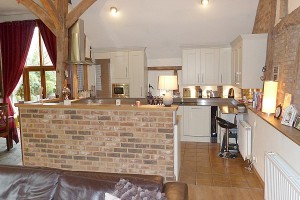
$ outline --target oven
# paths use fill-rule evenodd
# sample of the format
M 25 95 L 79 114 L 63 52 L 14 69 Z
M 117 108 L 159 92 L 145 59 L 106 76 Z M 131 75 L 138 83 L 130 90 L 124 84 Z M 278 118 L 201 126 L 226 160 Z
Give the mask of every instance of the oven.
M 112 85 L 112 98 L 129 98 L 129 84 L 115 83 L 113 84 Z

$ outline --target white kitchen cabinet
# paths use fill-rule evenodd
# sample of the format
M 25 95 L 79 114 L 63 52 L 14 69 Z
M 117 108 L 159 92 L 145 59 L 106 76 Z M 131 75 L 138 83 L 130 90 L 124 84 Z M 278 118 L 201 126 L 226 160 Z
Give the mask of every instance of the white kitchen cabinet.
M 231 85 L 231 48 L 229 47 L 227 48 L 220 48 L 220 52 L 219 67 L 219 85 Z
M 182 81 L 183 85 L 192 85 L 199 84 L 200 82 L 200 49 L 184 49 L 182 52 Z
M 219 58 L 220 52 L 219 48 L 203 48 L 205 49 L 201 49 L 200 66 L 200 72 L 201 70 L 200 77 L 200 82 L 201 84 L 210 85 L 217 85 L 219 80 L 218 81 L 219 69 Z
M 127 51 L 122 51 L 124 52 L 111 52 L 110 58 L 111 70 L 111 77 L 112 83 L 129 83 L 129 66 L 128 68 L 129 63 L 129 59 L 128 55 L 129 55 Z
M 232 85 L 243 89 L 256 88 L 263 88 L 263 82 L 259 79 L 263 74 L 262 69 L 265 65 L 266 58 L 267 40 L 267 34 L 245 34 L 238 37 L 231 43 L 232 51 Z
M 183 85 L 189 85 L 187 86 L 198 85 L 222 85 L 230 83 L 230 74 L 231 64 L 230 66 L 231 60 L 231 53 L 227 53 L 229 48 L 201 48 L 199 49 L 184 49 L 182 52 L 182 81 Z
M 184 106 L 183 111 L 183 125 L 184 123 L 183 135 L 186 136 L 193 137 L 195 142 L 197 137 L 205 137 L 208 141 L 210 140 L 211 130 L 211 107 L 209 106 Z
M 94 52 L 94 59 L 110 59 L 110 63 L 111 69 L 110 71 L 111 83 L 129 83 L 129 93 L 130 98 L 145 98 L 147 93 L 148 75 L 146 64 L 145 51 L 143 50 L 127 50 L 125 51 L 99 52 Z
M 129 70 L 130 72 L 129 77 L 130 81 L 129 88 L 130 98 L 144 98 L 146 97 L 148 80 L 147 79 L 147 71 L 145 63 L 145 55 L 144 51 L 130 51 L 129 54 Z

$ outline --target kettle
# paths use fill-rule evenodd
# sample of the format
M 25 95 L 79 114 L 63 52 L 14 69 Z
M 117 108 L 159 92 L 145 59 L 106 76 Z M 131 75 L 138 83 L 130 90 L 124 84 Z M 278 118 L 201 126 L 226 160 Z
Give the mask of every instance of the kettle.
M 228 94 L 228 98 L 234 98 L 234 89 L 232 88 L 230 88 Z

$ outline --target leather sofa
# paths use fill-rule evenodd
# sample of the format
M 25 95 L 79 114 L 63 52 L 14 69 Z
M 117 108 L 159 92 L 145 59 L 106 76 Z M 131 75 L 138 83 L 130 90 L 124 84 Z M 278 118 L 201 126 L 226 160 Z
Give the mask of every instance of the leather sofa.
M 0 199 L 19 200 L 34 200 L 66 200 L 73 199 L 84 200 L 91 199 L 104 200 L 105 193 L 112 193 L 115 189 L 115 185 L 121 178 L 125 179 L 142 188 L 150 190 L 158 190 L 165 194 L 165 197 L 169 200 L 188 200 L 188 188 L 186 184 L 178 182 L 171 182 L 163 183 L 163 177 L 155 175 L 120 174 L 114 173 L 93 172 L 73 171 L 68 171 L 64 170 L 41 167 L 9 166 L 7 165 L 0 165 Z

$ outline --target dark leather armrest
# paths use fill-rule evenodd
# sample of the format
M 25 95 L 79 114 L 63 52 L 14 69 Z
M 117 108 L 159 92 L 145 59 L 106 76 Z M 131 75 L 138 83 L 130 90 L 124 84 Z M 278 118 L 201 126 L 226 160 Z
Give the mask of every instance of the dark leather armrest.
M 164 192 L 167 199 L 170 200 L 188 200 L 188 188 L 187 184 L 179 182 L 169 182 L 164 184 L 163 191 Z

